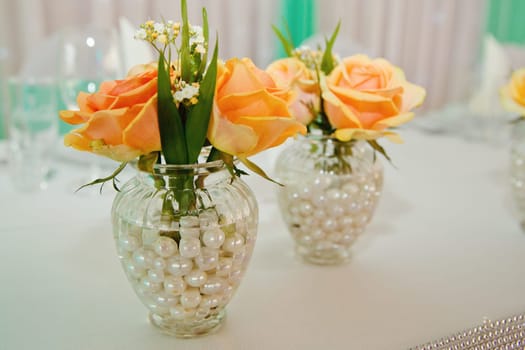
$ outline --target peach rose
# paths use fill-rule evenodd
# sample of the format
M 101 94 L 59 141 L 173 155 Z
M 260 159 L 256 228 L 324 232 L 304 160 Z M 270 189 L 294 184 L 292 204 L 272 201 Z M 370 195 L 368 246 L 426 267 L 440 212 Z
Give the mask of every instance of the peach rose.
M 218 150 L 236 156 L 242 160 L 261 151 L 281 144 L 289 137 L 299 132 L 306 133 L 306 127 L 294 119 L 291 115 L 287 105 L 286 93 L 276 87 L 275 83 L 269 74 L 259 69 L 248 58 L 240 59 L 235 58 L 218 65 L 218 72 L 214 105 L 208 132 L 208 139 Z
M 400 136 L 387 129 L 405 123 L 412 119 L 414 114 L 409 111 L 423 103 L 426 93 L 423 88 L 406 81 L 403 71 L 383 59 L 371 59 L 364 55 L 355 55 L 346 58 L 325 78 L 321 79 L 322 96 L 324 100 L 324 110 L 332 126 L 336 129 L 335 136 L 342 141 L 347 141 L 351 139 L 365 139 L 369 140 L 384 136 L 395 142 L 401 142 Z
M 60 112 L 61 119 L 70 124 L 84 124 L 79 128 L 74 130 L 65 135 L 64 144 L 79 150 L 91 152 L 111 158 L 118 161 L 129 161 L 145 154 L 161 149 L 157 118 L 157 71 L 154 65 L 140 65 L 133 68 L 127 78 L 123 80 L 109 81 L 103 82 L 97 92 L 90 94 L 82 92 L 78 95 L 77 102 L 79 106 L 79 111 L 66 110 Z
M 501 94 L 503 106 L 507 109 L 514 112 L 518 113 L 523 116 L 525 116 L 525 68 L 521 68 L 521 69 L 514 71 L 512 75 L 508 84 L 501 89 Z
M 312 75 L 312 73 L 302 61 L 293 57 L 278 60 L 269 65 L 266 70 L 274 80 L 278 88 L 289 89 L 294 92 L 293 98 L 290 107 L 292 116 L 305 125 L 308 125 L 314 118 L 319 110 L 320 100 L 319 85 Z

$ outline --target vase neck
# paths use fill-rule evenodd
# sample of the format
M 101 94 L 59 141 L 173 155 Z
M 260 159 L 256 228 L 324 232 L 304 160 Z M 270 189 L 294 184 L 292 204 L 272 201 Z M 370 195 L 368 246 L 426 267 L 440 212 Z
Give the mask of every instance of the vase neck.
M 222 160 L 204 163 L 188 164 L 179 165 L 165 164 L 155 164 L 152 173 L 143 171 L 139 171 L 139 178 L 145 182 L 154 184 L 155 187 L 169 189 L 183 190 L 202 187 L 211 181 L 216 183 L 230 178 L 231 176 Z

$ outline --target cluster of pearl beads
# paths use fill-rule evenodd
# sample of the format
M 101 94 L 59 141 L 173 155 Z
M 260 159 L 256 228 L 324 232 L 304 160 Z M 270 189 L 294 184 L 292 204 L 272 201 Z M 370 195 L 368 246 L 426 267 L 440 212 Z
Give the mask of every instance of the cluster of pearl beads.
M 372 167 L 370 173 L 342 174 L 318 174 L 312 178 L 304 178 L 288 184 L 279 190 L 280 207 L 284 209 L 284 217 L 290 232 L 297 244 L 307 251 L 315 252 L 347 250 L 362 232 L 372 216 L 381 193 L 383 177 L 382 169 Z
M 174 226 L 180 237 L 178 242 L 171 237 L 162 235 L 158 229 L 150 229 L 123 222 L 118 223 L 117 247 L 123 268 L 137 295 L 153 314 L 179 322 L 195 323 L 218 314 L 230 300 L 246 268 L 255 243 L 256 225 L 250 218 L 227 224 L 223 223 L 214 209 L 203 210 L 198 216 L 183 216 Z
M 411 350 L 507 350 L 521 350 L 525 349 L 525 314 L 520 314 L 512 317 L 495 321 L 485 320 L 482 325 L 473 328 L 433 342 L 411 348 Z

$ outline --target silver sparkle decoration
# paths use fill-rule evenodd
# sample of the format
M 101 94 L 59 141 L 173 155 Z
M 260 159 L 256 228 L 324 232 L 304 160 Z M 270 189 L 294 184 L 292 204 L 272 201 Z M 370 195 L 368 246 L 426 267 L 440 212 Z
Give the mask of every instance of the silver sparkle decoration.
M 482 325 L 454 334 L 446 338 L 442 338 L 436 341 L 431 342 L 408 349 L 411 350 L 525 350 L 525 312 L 512 317 L 495 321 L 494 322 L 487 319 L 484 320 Z

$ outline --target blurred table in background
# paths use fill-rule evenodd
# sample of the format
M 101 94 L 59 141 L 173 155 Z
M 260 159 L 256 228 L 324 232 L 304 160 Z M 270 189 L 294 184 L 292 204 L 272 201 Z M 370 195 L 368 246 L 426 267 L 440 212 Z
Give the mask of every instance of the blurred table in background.
M 396 167 L 386 164 L 384 192 L 377 211 L 367 230 L 355 246 L 353 260 L 345 266 L 325 267 L 307 265 L 294 258 L 292 241 L 280 217 L 275 198 L 274 185 L 252 175 L 245 178 L 255 191 L 260 207 L 259 235 L 252 262 L 236 295 L 228 306 L 226 322 L 217 334 L 194 340 L 179 340 L 162 335 L 148 323 L 146 310 L 132 292 L 118 262 L 111 232 L 110 211 L 113 194 L 109 185 L 103 195 L 75 194 L 72 181 L 86 168 L 62 158 L 55 159 L 56 174 L 45 191 L 30 193 L 16 193 L 10 183 L 5 163 L 0 162 L 0 329 L 0 349 L 174 349 L 366 349 L 381 350 L 406 349 L 481 324 L 485 316 L 494 320 L 525 312 L 525 236 L 513 214 L 507 177 L 508 149 L 445 136 L 424 134 L 413 130 L 401 130 L 405 145 L 384 144 Z M 271 167 L 279 149 L 253 158 L 266 168 Z

